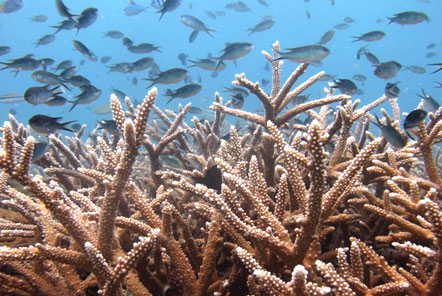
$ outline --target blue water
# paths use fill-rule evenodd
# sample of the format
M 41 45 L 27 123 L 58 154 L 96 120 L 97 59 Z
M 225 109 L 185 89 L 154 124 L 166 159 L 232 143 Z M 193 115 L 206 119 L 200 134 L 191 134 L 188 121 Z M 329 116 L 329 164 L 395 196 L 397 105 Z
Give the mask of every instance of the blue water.
M 51 57 L 57 62 L 70 58 L 79 68 L 78 74 L 86 77 L 103 92 L 98 100 L 89 105 L 82 105 L 69 112 L 70 104 L 60 107 L 34 106 L 24 102 L 16 104 L 0 104 L 0 121 L 8 120 L 8 113 L 11 108 L 15 108 L 19 122 L 26 123 L 31 116 L 38 113 L 53 116 L 62 116 L 64 121 L 76 120 L 92 129 L 97 119 L 110 119 L 111 115 L 96 115 L 91 111 L 98 105 L 109 101 L 111 86 L 122 90 L 133 99 L 140 99 L 147 93 L 146 82 L 140 79 L 147 77 L 147 71 L 125 74 L 115 72 L 108 74 L 106 65 L 122 62 L 132 62 L 144 56 L 153 57 L 162 70 L 182 66 L 177 57 L 180 53 L 187 53 L 191 59 L 206 58 L 209 52 L 216 58 L 227 42 L 249 42 L 254 44 L 254 51 L 237 61 L 238 68 L 230 61 L 226 61 L 228 67 L 215 78 L 210 77 L 211 73 L 195 67 L 187 69 L 196 82 L 201 75 L 203 90 L 197 96 L 186 99 L 176 99 L 166 106 L 176 111 L 179 103 L 189 103 L 204 108 L 210 106 L 215 91 L 222 90 L 222 86 L 230 86 L 235 74 L 244 72 L 251 81 L 271 80 L 271 73 L 263 69 L 267 62 L 260 50 L 271 52 L 271 44 L 279 40 L 282 49 L 301 46 L 316 43 L 325 31 L 332 29 L 332 25 L 344 22 L 343 18 L 348 16 L 356 20 L 347 30 L 336 30 L 335 37 L 326 45 L 332 53 L 324 59 L 321 67 L 310 66 L 301 81 L 322 70 L 341 78 L 351 78 L 355 73 L 367 76 L 365 83 L 355 82 L 365 93 L 359 97 L 364 105 L 382 95 L 386 81 L 373 75 L 374 67 L 364 58 L 356 60 L 356 51 L 367 42 L 351 42 L 353 36 L 376 30 L 382 30 L 387 34 L 382 40 L 369 43 L 369 49 L 382 61 L 394 60 L 404 65 L 418 65 L 426 68 L 427 73 L 422 75 L 403 70 L 391 81 L 400 81 L 401 92 L 399 99 L 401 110 L 407 112 L 415 108 L 420 99 L 415 95 L 423 88 L 441 102 L 441 89 L 435 88 L 435 81 L 442 81 L 442 71 L 436 74 L 429 74 L 436 68 L 425 66 L 429 63 L 442 62 L 442 1 L 433 0 L 429 3 L 422 3 L 415 0 L 393 1 L 351 0 L 337 0 L 333 7 L 328 0 L 305 1 L 271 0 L 268 9 L 255 1 L 243 1 L 251 8 L 251 12 L 237 12 L 223 7 L 230 1 L 183 0 L 181 6 L 158 21 L 159 16 L 152 7 L 139 15 L 128 17 L 122 12 L 128 1 L 108 1 L 64 0 L 72 13 L 79 13 L 87 7 L 97 7 L 99 15 L 97 21 L 90 27 L 80 31 L 77 37 L 74 30 L 58 32 L 53 43 L 35 48 L 33 43 L 42 36 L 54 32 L 49 26 L 57 24 L 64 19 L 56 12 L 54 1 L 44 0 L 35 1 L 25 0 L 23 8 L 12 14 L 0 14 L 0 44 L 12 47 L 11 53 L 0 57 L 0 62 L 34 53 L 37 59 Z M 31 72 L 21 72 L 16 77 L 8 70 L 0 71 L 0 95 L 10 93 L 24 93 L 28 87 L 41 85 L 30 77 Z M 136 43 L 148 42 L 160 46 L 162 53 L 154 52 L 146 55 L 132 54 L 117 40 L 102 37 L 102 33 L 110 30 L 119 30 Z M 201 31 L 195 43 L 189 43 L 188 39 L 192 30 L 180 23 L 180 14 L 190 14 L 199 18 L 210 28 L 216 30 L 213 38 Z M 432 22 L 403 26 L 394 23 L 389 25 L 386 17 L 409 10 L 421 11 L 428 15 Z M 97 56 L 112 56 L 112 60 L 105 65 L 87 60 L 82 67 L 79 62 L 85 59 L 81 54 L 73 50 L 72 39 L 83 41 Z M 247 29 L 259 22 L 267 15 L 272 16 L 276 24 L 269 30 L 248 35 Z M 167 88 L 177 88 L 185 84 L 181 82 L 176 85 L 158 85 L 160 95 L 155 104 L 165 109 L 167 98 L 162 95 Z M 320 82 L 307 91 L 314 98 L 322 97 L 327 82 Z M 253 95 L 246 99 L 244 110 L 254 111 L 262 106 Z M 297 67 L 296 63 L 285 61 L 283 68 L 284 79 Z M 225 11 L 226 15 L 213 20 L 206 15 L 205 10 L 216 11 Z M 44 23 L 32 23 L 29 18 L 39 14 L 46 14 L 49 19 Z M 79 94 L 79 89 L 64 94 L 68 98 Z M 430 59 L 425 56 L 430 51 L 436 52 L 437 57 Z M 150 6 L 150 1 L 138 0 L 137 4 Z M 429 43 L 436 43 L 436 48 L 429 50 L 425 49 Z M 132 77 L 138 77 L 138 87 L 131 84 Z M 264 88 L 269 92 L 271 83 Z M 311 18 L 307 18 L 306 11 L 310 12 Z M 383 23 L 375 22 L 382 17 Z M 225 99 L 230 98 L 223 92 Z M 389 109 L 388 103 L 384 107 Z

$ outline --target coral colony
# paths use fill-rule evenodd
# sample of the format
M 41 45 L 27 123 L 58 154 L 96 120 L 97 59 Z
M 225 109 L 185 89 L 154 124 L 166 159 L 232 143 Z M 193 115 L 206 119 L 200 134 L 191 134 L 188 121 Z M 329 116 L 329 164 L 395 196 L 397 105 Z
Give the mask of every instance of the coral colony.
M 320 79 L 324 72 L 320 72 L 294 87 L 309 65 L 300 64 L 281 87 L 280 75 L 282 63 L 263 51 L 263 55 L 273 64 L 273 86 L 269 95 L 258 84 L 249 81 L 244 74 L 236 75 L 234 85 L 246 88 L 262 103 L 264 114 L 251 113 L 233 108 L 216 93 L 213 120 L 201 121 L 195 116 L 190 124 L 183 120 L 191 105 L 180 107 L 178 113 L 156 107 L 157 88 L 152 88 L 138 108 L 126 97 L 124 106 L 113 94 L 110 104 L 118 131 L 114 136 L 101 129 L 96 141 L 83 135 L 85 126 L 73 137 L 49 135 L 49 149 L 38 161 L 32 162 L 36 142 L 27 129 L 11 115 L 1 130 L 3 137 L 0 141 L 0 196 L 2 203 L 0 225 L 0 295 L 292 295 L 441 295 L 442 287 L 442 164 L 440 151 L 435 145 L 442 140 L 442 107 L 430 114 L 410 131 L 415 136 L 402 147 L 391 145 L 386 134 L 376 137 L 368 129 L 376 114 L 372 110 L 382 104 L 392 104 L 393 117 L 384 110 L 380 121 L 406 136 L 400 125 L 400 113 L 396 98 L 383 96 L 363 107 L 346 95 L 335 95 L 333 89 L 325 89 L 325 97 L 286 108 L 292 100 Z M 227 137 L 222 132 L 226 113 L 247 121 L 240 129 L 232 126 Z M 292 120 L 301 112 L 313 120 L 305 125 Z M 274 43 L 274 50 L 279 52 L 279 43 Z

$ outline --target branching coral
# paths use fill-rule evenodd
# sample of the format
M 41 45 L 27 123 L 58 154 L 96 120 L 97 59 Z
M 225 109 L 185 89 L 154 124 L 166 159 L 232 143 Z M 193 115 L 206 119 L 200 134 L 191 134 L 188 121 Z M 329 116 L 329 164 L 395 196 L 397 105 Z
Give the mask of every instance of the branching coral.
M 433 155 L 434 146 L 442 139 L 441 108 L 416 129 L 417 139 L 400 149 L 391 147 L 383 137 L 373 137 L 369 130 L 372 109 L 387 101 L 385 95 L 363 107 L 346 95 L 335 95 L 332 90 L 325 89 L 325 97 L 284 109 L 293 99 L 320 79 L 322 71 L 294 88 L 295 83 L 308 68 L 308 64 L 301 64 L 281 86 L 282 63 L 263 53 L 273 66 L 273 86 L 269 94 L 242 74 L 235 77 L 234 84 L 248 89 L 263 104 L 264 116 L 234 109 L 216 92 L 213 121 L 184 120 L 190 106 L 180 107 L 177 113 L 154 106 L 157 92 L 154 87 L 137 108 L 128 98 L 124 99 L 127 111 L 115 96 L 111 96 L 111 107 L 120 135 L 101 134 L 96 141 L 81 139 L 84 128 L 74 137 L 49 136 L 50 151 L 34 163 L 32 159 L 36 141 L 13 116 L 3 125 L 0 143 L 0 196 L 2 203 L 0 222 L 0 294 L 11 295 L 211 295 L 440 295 L 442 279 L 441 186 L 440 155 Z M 231 125 L 226 137 L 226 113 L 246 119 L 251 126 L 239 130 Z M 400 128 L 400 113 L 396 100 L 390 99 L 394 112 L 392 119 L 384 110 L 384 115 L 396 129 Z M 313 120 L 308 124 L 293 124 L 292 118 L 301 114 Z M 332 120 L 327 120 L 332 102 L 338 105 Z M 219 171 L 208 180 L 208 172 Z

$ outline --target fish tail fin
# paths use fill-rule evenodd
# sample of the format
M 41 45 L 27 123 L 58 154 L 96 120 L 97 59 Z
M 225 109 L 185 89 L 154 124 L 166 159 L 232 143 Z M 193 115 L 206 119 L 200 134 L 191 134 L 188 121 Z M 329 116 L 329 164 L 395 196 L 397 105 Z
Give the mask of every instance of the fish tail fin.
M 222 59 L 218 59 L 215 69 L 215 71 L 217 71 L 220 65 L 223 61 Z
M 145 88 L 148 89 L 152 87 L 152 86 L 156 84 L 156 81 L 154 81 L 151 79 L 147 79 L 148 81 L 152 81 L 152 83 Z
M 70 109 L 69 108 L 69 112 L 72 111 L 77 104 L 76 104 L 74 100 L 74 102 L 70 101 L 68 102 L 72 103 L 72 105 Z
M 72 121 L 67 122 L 60 124 L 62 125 L 60 129 L 72 132 L 74 132 L 76 131 L 68 127 L 65 126 L 68 125 L 76 121 L 74 120 Z
M 167 89 L 165 93 L 166 96 L 172 96 L 172 90 L 171 89 Z
M 175 100 L 175 98 L 173 95 L 167 102 L 166 104 L 170 103 L 174 98 Z
M 359 41 L 362 39 L 360 37 L 356 36 L 352 36 L 350 37 L 355 38 L 357 39 L 351 41 L 353 42 L 351 43 Z
M 14 78 L 17 76 L 20 71 L 20 70 L 17 69 L 17 70 L 12 71 L 16 74 L 14 74 Z
M 394 19 L 395 18 L 387 17 L 389 19 L 389 23 L 387 24 L 390 24 L 394 22 L 393 18 Z

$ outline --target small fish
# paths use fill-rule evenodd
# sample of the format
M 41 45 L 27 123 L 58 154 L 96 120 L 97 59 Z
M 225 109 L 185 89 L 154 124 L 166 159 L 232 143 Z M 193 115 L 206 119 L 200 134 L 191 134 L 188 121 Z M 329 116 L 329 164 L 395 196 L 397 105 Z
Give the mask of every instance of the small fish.
M 133 77 L 132 80 L 132 85 L 137 86 L 138 82 L 138 81 L 137 77 Z
M 5 0 L 4 2 L 0 4 L 0 13 L 6 13 L 6 14 L 15 12 L 21 9 L 22 8 L 24 3 L 23 0 Z
M 113 39 L 120 39 L 124 37 L 124 34 L 120 31 L 116 30 L 112 30 L 110 31 L 104 32 L 103 34 L 103 38 L 107 37 Z
M 261 81 L 261 82 L 263 86 L 267 86 L 270 82 L 268 79 L 264 79 L 264 77 Z
M 416 109 L 409 113 L 406 117 L 404 121 L 404 129 L 409 137 L 413 139 L 414 140 L 410 133 L 409 135 L 409 130 L 414 128 L 415 127 L 419 126 L 420 123 L 426 119 L 427 113 L 425 110 L 420 109 Z
M 205 32 L 212 37 L 214 36 L 209 32 L 215 32 L 217 31 L 208 28 L 202 21 L 195 17 L 191 15 L 181 15 L 180 18 L 181 22 L 185 25 L 197 31 L 201 31 Z
M 215 59 L 219 60 L 215 69 L 217 70 L 223 60 L 235 60 L 246 55 L 251 52 L 253 48 L 253 44 L 245 42 L 237 42 L 233 43 L 228 43 L 226 47 L 222 50 L 223 54 L 219 57 Z
M 161 52 L 160 49 L 160 47 L 150 43 L 140 43 L 142 44 L 135 45 L 131 45 L 126 48 L 130 51 L 130 52 L 138 54 L 142 54 L 149 53 L 155 51 Z
M 74 63 L 70 60 L 65 60 L 61 62 L 56 66 L 56 68 L 54 70 L 55 72 L 61 70 L 63 70 L 72 66 L 73 64 Z
M 71 18 L 75 16 L 69 12 L 69 8 L 66 7 L 62 0 L 55 0 L 55 3 L 57 11 L 62 17 Z
M 217 11 L 215 12 L 217 16 L 224 17 L 226 15 L 225 11 Z
M 235 109 L 241 109 L 244 105 L 244 98 L 241 94 L 237 93 L 239 94 L 232 95 L 232 107 Z
M 248 96 L 249 95 L 248 91 L 242 88 L 238 87 L 229 87 L 231 88 L 224 87 L 225 90 L 221 92 L 228 92 L 233 96 L 237 95 L 238 94 L 242 95 L 244 98 Z
M 71 90 L 64 83 L 65 81 L 55 74 L 44 70 L 40 70 L 33 72 L 31 75 L 32 78 L 38 82 L 49 85 L 62 85 L 69 90 Z
M 117 136 L 120 134 L 116 121 L 112 120 L 101 120 L 103 121 L 98 121 L 99 127 L 96 129 L 103 129 L 105 130 L 112 135 Z
M 45 71 L 48 68 L 46 67 L 53 65 L 55 62 L 56 61 L 50 58 L 43 58 L 38 60 Z
M 53 98 L 46 102 L 45 101 L 45 105 L 50 106 L 62 106 L 66 104 L 68 102 L 67 99 L 62 96 L 58 95 L 55 95 Z
M 93 109 L 93 113 L 95 114 L 102 115 L 110 114 L 112 111 L 110 107 L 110 104 L 106 103 L 108 104 L 101 104 L 97 106 Z
M 62 21 L 56 26 L 51 26 L 51 27 L 56 29 L 57 30 L 53 33 L 55 34 L 62 30 L 64 30 L 68 31 L 73 29 L 76 28 L 77 24 L 78 23 L 74 20 L 75 19 L 69 18 Z
M 135 72 L 142 71 L 152 66 L 153 62 L 153 58 L 147 57 L 143 58 L 142 58 L 132 63 L 128 70 L 127 69 L 126 73 L 130 73 Z
M 120 90 L 113 87 L 110 88 L 112 89 L 109 89 L 113 92 L 112 93 L 116 95 L 118 99 L 123 100 L 124 100 L 127 95 L 126 94 L 126 93 Z
M 404 139 L 400 133 L 392 126 L 390 122 L 387 123 L 387 125 L 383 125 L 380 121 L 376 114 L 376 121 L 378 122 L 371 122 L 380 128 L 383 135 L 389 143 L 393 146 L 397 148 L 401 148 L 405 147 L 406 143 Z
M 149 8 L 144 6 L 136 4 L 135 1 L 131 0 L 129 0 L 129 4 L 125 7 L 123 11 L 125 15 L 130 16 L 134 16 L 146 11 Z
M 374 74 L 378 77 L 382 79 L 390 79 L 396 76 L 401 68 L 402 66 L 398 63 L 395 61 L 390 61 L 379 64 L 374 71 Z
M 426 58 L 433 58 L 437 56 L 437 53 L 433 52 L 429 52 L 426 54 Z
M 24 96 L 21 94 L 3 94 L 5 95 L 0 95 L 0 104 L 12 104 L 21 102 L 24 100 Z
M 181 0 L 166 0 L 161 4 L 160 9 L 155 13 L 160 13 L 160 16 L 159 21 L 160 21 L 164 14 L 168 12 L 170 12 L 174 10 L 181 4 Z
M 0 64 L 4 65 L 4 67 L 0 69 L 1 70 L 12 68 L 14 69 L 15 75 L 13 76 L 17 76 L 20 71 L 31 71 L 35 70 L 41 66 L 40 62 L 39 61 L 29 57 L 22 57 L 24 58 L 20 58 L 16 59 L 10 61 L 12 62 L 0 62 Z
M 330 53 L 329 49 L 321 45 L 306 45 L 308 46 L 303 46 L 295 48 L 288 49 L 288 52 L 276 52 L 279 56 L 273 60 L 287 59 L 299 63 L 310 63 L 317 62 L 327 57 Z
M 204 177 L 192 177 L 192 178 L 194 182 L 202 184 L 211 189 L 212 189 L 216 190 L 219 194 L 221 192 L 222 178 L 222 174 L 221 170 L 216 166 L 218 165 L 214 165 L 206 170 Z
M 424 89 L 422 87 L 422 95 L 418 94 L 417 95 L 423 99 L 425 104 L 430 111 L 434 113 L 435 112 L 440 108 L 440 106 L 438 102 L 430 95 L 425 93 Z
M 28 122 L 31 127 L 34 131 L 38 133 L 49 134 L 57 132 L 59 130 L 64 130 L 73 132 L 75 131 L 70 128 L 66 127 L 67 125 L 72 123 L 76 121 L 71 121 L 63 123 L 57 122 L 62 118 L 60 117 L 51 117 L 43 115 L 38 114 L 31 117 Z
M 218 63 L 216 60 L 212 59 L 201 59 L 197 60 L 187 60 L 193 64 L 188 67 L 195 67 L 195 66 L 205 70 L 212 71 L 220 71 L 224 70 L 227 66 L 224 62 L 222 62 L 218 65 Z
M 237 12 L 246 12 L 251 11 L 249 7 L 243 2 L 242 1 L 239 1 L 235 2 L 227 3 L 225 6 L 225 8 L 232 9 Z
M 29 19 L 33 22 L 36 22 L 41 23 L 45 22 L 48 18 L 46 15 L 42 14 L 38 15 L 36 15 Z
M 9 53 L 11 49 L 9 46 L 0 46 L 0 56 L 5 55 Z
M 208 11 L 206 10 L 205 12 L 209 18 L 212 18 L 210 19 L 215 20 L 216 18 L 216 14 L 214 12 L 210 11 Z
M 76 50 L 82 54 L 84 56 L 90 60 L 94 62 L 97 61 L 97 56 L 85 45 L 81 42 L 77 40 L 72 40 L 72 43 Z
M 434 71 L 430 74 L 432 74 L 436 73 L 442 70 L 442 63 L 431 63 L 433 64 L 429 64 L 429 66 L 438 66 L 438 68 Z
M 324 33 L 321 37 L 319 42 L 317 43 L 322 45 L 327 43 L 333 39 L 335 32 L 334 30 L 328 30 L 328 31 Z
M 412 65 L 414 66 L 405 66 L 405 70 L 408 70 L 416 74 L 422 74 L 426 73 L 426 72 L 425 68 L 421 67 L 422 66 L 418 66 Z
M 379 24 L 384 22 L 384 19 L 380 18 L 378 18 L 377 20 L 376 18 L 376 23 Z
M 96 8 L 88 8 L 84 10 L 83 10 L 79 17 L 77 19 L 76 34 L 78 35 L 80 29 L 84 29 L 92 25 L 96 20 L 98 16 L 98 9 Z
M 70 111 L 72 111 L 75 106 L 81 104 L 88 104 L 98 99 L 102 92 L 101 90 L 91 85 L 87 85 L 87 89 L 85 85 L 83 88 L 83 92 L 75 97 L 77 99 L 74 101 L 68 101 L 73 104 L 69 110 Z
M 347 16 L 345 18 L 344 16 L 344 21 L 347 23 L 353 23 L 356 21 L 352 18 Z
M 34 147 L 33 154 L 31 160 L 33 162 L 35 162 L 41 159 L 46 153 L 49 149 L 49 147 L 48 142 L 40 142 L 40 141 L 34 143 Z
M 81 129 L 82 125 L 78 123 L 74 123 L 76 124 L 73 124 L 69 127 L 72 129 L 76 132 L 77 132 Z
M 365 49 L 364 52 L 364 56 L 365 54 L 366 58 L 371 64 L 376 66 L 380 64 L 380 62 L 378 58 L 372 53 L 369 51 Z
M 184 53 L 180 53 L 178 56 L 178 58 L 181 62 L 183 66 L 186 66 L 187 65 L 187 61 L 188 55 Z
M 156 78 L 150 79 L 152 78 L 144 79 L 153 82 L 146 88 L 149 88 L 158 83 L 163 84 L 173 84 L 178 82 L 182 80 L 187 76 L 188 72 L 187 70 L 179 68 L 173 68 L 159 73 Z
M 44 45 L 46 45 L 52 43 L 55 39 L 55 35 L 53 34 L 49 34 L 45 35 L 40 38 L 34 43 L 36 48 L 39 46 Z
M 332 80 L 336 78 L 336 75 L 325 74 L 318 80 L 321 81 L 328 81 Z
M 196 39 L 199 33 L 199 31 L 197 30 L 193 30 L 189 36 L 189 43 L 193 43 Z
M 371 31 L 358 36 L 353 36 L 351 37 L 356 39 L 351 42 L 363 41 L 370 42 L 376 41 L 381 39 L 386 35 L 385 32 L 381 31 Z
M 272 28 L 275 22 L 274 21 L 271 17 L 267 17 L 269 18 L 266 18 L 257 24 L 247 29 L 246 31 L 251 32 L 247 35 L 249 36 L 254 33 L 258 32 L 262 32 Z
M 387 82 L 384 92 L 387 98 L 397 98 L 400 92 L 400 90 L 398 86 L 396 85 L 400 82 L 397 82 L 393 83 Z
M 198 107 L 194 106 L 192 106 L 190 107 L 188 112 L 192 114 L 200 114 L 202 111 L 202 109 Z
M 127 47 L 129 47 L 133 45 L 133 41 L 130 39 L 126 37 L 123 37 L 122 40 L 122 44 Z
M 131 69 L 132 63 L 128 63 L 124 62 L 126 63 L 120 63 L 114 64 L 110 66 L 108 66 L 109 70 L 108 73 L 115 72 L 121 73 L 125 73 Z
M 426 48 L 426 49 L 430 50 L 428 49 L 432 49 L 436 47 L 436 43 L 431 43 L 427 45 Z
M 67 82 L 76 87 L 80 87 L 86 85 L 91 84 L 91 83 L 88 79 L 83 76 L 79 75 L 73 75 L 66 79 Z
M 174 90 L 167 89 L 165 95 L 170 97 L 168 101 L 167 100 L 167 104 L 171 102 L 174 98 L 187 98 L 193 96 L 197 94 L 201 91 L 202 87 L 201 85 L 197 84 L 189 84 Z
M 74 76 L 78 71 L 78 67 L 76 66 L 72 66 L 65 69 L 60 73 L 59 77 L 63 79 L 63 80 L 67 80 L 71 78 L 70 77 Z
M 349 28 L 349 24 L 347 23 L 339 23 L 341 24 L 334 25 L 333 28 L 341 30 L 345 30 Z
M 424 21 L 430 22 L 428 17 L 425 13 L 413 11 L 406 11 L 408 12 L 404 12 L 396 14 L 392 17 L 388 17 L 389 21 L 390 20 L 389 24 L 393 23 L 393 22 L 397 23 L 401 25 L 405 25 L 418 24 Z
M 311 15 L 309 11 L 307 9 L 305 12 L 308 19 L 312 18 L 311 17 Z
M 306 94 L 308 95 L 301 95 L 294 97 L 291 101 L 292 104 L 297 105 L 301 104 L 305 102 L 310 99 L 310 94 Z
M 62 93 L 59 89 L 59 85 L 51 89 L 48 88 L 48 85 L 47 85 L 43 87 L 34 87 L 28 88 L 25 92 L 24 97 L 27 102 L 34 105 L 43 104 L 52 99 L 53 97 Z
M 348 79 L 335 79 L 337 80 L 333 80 L 333 82 L 330 87 L 333 88 L 339 88 L 340 91 L 345 94 L 350 96 L 354 95 L 357 91 L 358 88 L 357 87 L 354 83 L 354 82 Z

